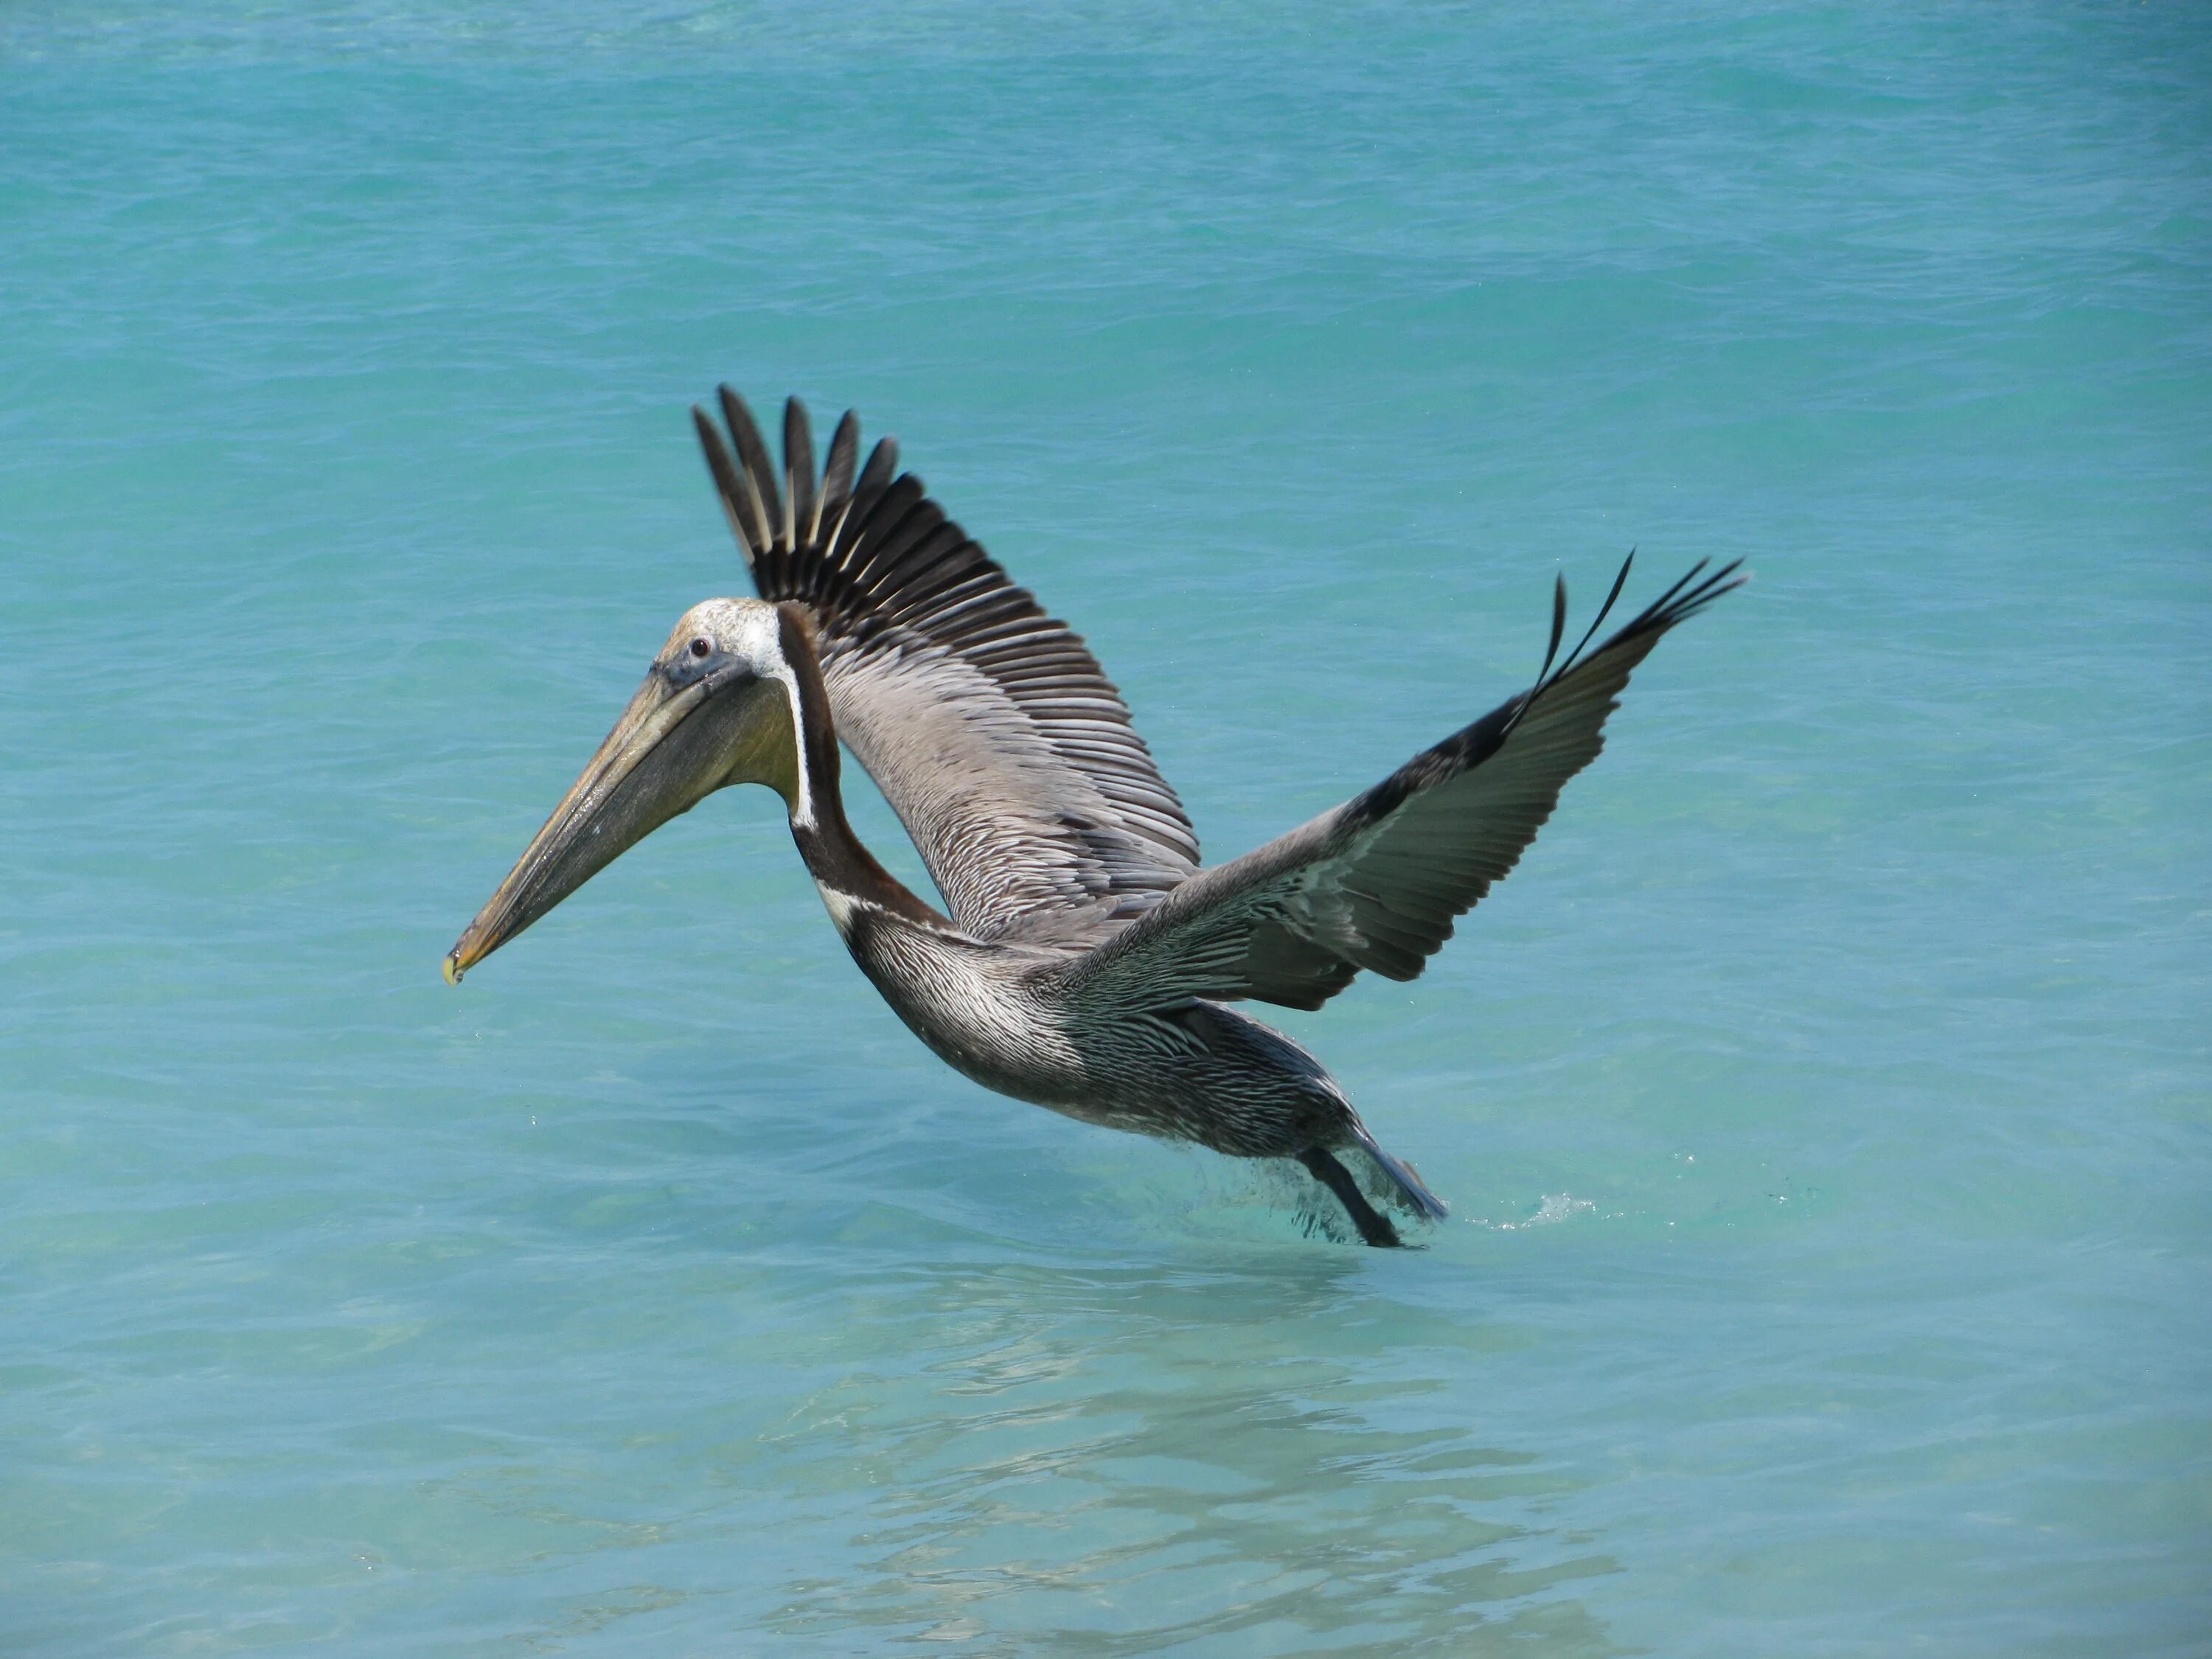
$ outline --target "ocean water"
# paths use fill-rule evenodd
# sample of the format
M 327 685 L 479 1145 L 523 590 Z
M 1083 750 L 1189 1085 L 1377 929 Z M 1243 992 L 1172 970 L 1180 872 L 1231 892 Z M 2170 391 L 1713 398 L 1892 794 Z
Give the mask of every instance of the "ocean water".
M 2187 6 L 837 7 L 557 1 L 534 7 L 15 0 L 0 19 L 0 1643 L 9 1655 L 545 1652 L 584 1655 L 2173 1655 L 2212 1652 L 2212 30 Z M 1560 571 L 1586 611 L 1633 544 L 1643 596 L 1699 557 L 1748 559 L 1758 580 L 1663 645 L 1531 854 L 1415 984 L 1362 982 L 1318 1015 L 1283 1015 L 1457 1210 L 1419 1252 L 1374 1253 L 1306 1236 L 1288 1180 L 990 1097 L 931 1060 L 846 959 L 764 792 L 730 792 L 659 833 L 453 991 L 439 960 L 598 741 L 678 613 L 745 584 L 690 443 L 685 408 L 721 380 L 888 429 L 969 529 L 1093 641 L 1218 860 L 1342 799 L 1526 682 Z M 874 798 L 861 830 L 898 870 L 919 866 Z

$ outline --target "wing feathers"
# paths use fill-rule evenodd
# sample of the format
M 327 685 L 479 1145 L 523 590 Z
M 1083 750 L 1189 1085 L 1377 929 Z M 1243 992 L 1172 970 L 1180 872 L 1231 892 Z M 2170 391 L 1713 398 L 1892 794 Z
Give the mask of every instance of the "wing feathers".
M 1317 1006 L 1365 968 L 1399 980 L 1415 977 L 1462 915 L 1515 866 L 1570 779 L 1602 750 L 1604 724 L 1632 672 L 1667 632 L 1745 580 L 1734 563 L 1709 574 L 1702 562 L 1596 649 L 1588 648 L 1624 589 L 1626 562 L 1595 617 L 1565 659 L 1565 591 L 1557 583 L 1544 661 L 1533 686 L 1340 807 L 1233 863 L 1200 873 L 1189 819 L 1130 723 L 1127 707 L 1079 636 L 1049 617 L 899 466 L 896 441 L 879 441 L 856 471 L 860 429 L 849 411 L 839 422 L 817 476 L 808 413 L 795 398 L 785 404 L 781 476 L 744 401 L 724 386 L 718 398 L 727 434 L 701 410 L 692 413 L 719 497 L 763 599 L 803 600 L 815 614 L 834 720 L 908 828 L 960 925 L 982 936 L 1103 943 L 1066 967 L 1086 994 L 1162 1006 L 1200 995 Z
M 785 491 L 784 540 L 793 545 L 813 543 L 817 532 L 815 463 L 811 424 L 804 404 L 795 398 L 787 399 L 784 416 Z
M 781 479 L 746 404 L 726 386 L 718 396 L 726 431 L 698 409 L 694 420 L 718 494 L 763 598 L 803 600 L 815 616 L 834 722 L 908 829 L 959 924 L 979 935 L 1094 941 L 1195 872 L 1198 848 L 1187 816 L 1130 723 L 1127 706 L 1078 635 L 1048 616 L 929 496 L 920 478 L 898 472 L 896 441 L 880 441 L 854 477 L 860 432 L 851 413 L 839 422 L 817 479 L 808 415 L 795 398 L 785 405 Z
M 768 505 L 777 499 L 773 466 L 751 413 L 740 398 L 726 386 L 720 392 L 722 410 L 738 452 L 744 492 L 742 504 L 747 510 L 745 522 L 752 547 L 763 556 L 773 556 L 775 538 Z
M 835 526 L 853 490 L 860 432 L 856 416 L 849 410 L 845 413 L 834 431 L 823 477 L 821 499 L 807 538 L 811 543 L 834 538 Z M 825 538 L 823 532 L 826 524 L 831 534 Z
M 1066 969 L 1076 994 L 1137 1006 L 1168 1006 L 1192 997 L 1255 999 L 1316 1008 L 1364 968 L 1400 981 L 1415 977 L 1452 932 L 1455 921 L 1510 872 L 1553 811 L 1563 785 L 1602 750 L 1604 724 L 1632 673 L 1668 631 L 1744 581 L 1733 563 L 1707 575 L 1702 562 L 1591 654 L 1583 654 L 1626 580 L 1626 563 L 1596 620 L 1563 661 L 1565 586 L 1557 587 L 1544 665 L 1533 688 L 1423 753 L 1363 794 L 1253 853 L 1192 878 L 1125 931 Z

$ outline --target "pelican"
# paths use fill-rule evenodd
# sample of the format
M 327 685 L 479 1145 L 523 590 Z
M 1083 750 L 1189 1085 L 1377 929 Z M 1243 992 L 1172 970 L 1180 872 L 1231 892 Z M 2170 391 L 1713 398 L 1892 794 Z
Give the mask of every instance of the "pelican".
M 837 424 L 820 472 L 805 406 L 786 402 L 781 472 L 745 404 L 726 386 L 718 394 L 726 434 L 702 409 L 692 411 L 708 466 L 759 598 L 711 598 L 684 613 L 599 750 L 445 960 L 453 983 L 655 829 L 728 785 L 762 783 L 781 796 L 799 852 L 854 960 L 902 1021 L 945 1062 L 985 1087 L 1093 1124 L 1199 1144 L 1233 1158 L 1297 1160 L 1334 1197 L 1367 1245 L 1399 1246 L 1398 1218 L 1434 1223 L 1449 1212 L 1413 1167 L 1384 1151 L 1330 1072 L 1295 1041 L 1231 1005 L 1248 1000 L 1315 1010 L 1364 970 L 1408 981 L 1528 846 L 1569 779 L 1593 760 L 1628 677 L 1669 630 L 1747 579 L 1701 562 L 1595 650 L 1587 648 L 1627 580 L 1626 562 L 1597 619 L 1565 656 L 1565 585 L 1555 585 L 1549 646 L 1533 684 L 1351 799 L 1239 859 L 1204 869 L 1193 826 L 1095 656 L 945 514 L 886 437 L 860 465 L 860 427 L 851 411 Z M 895 879 L 854 836 L 840 795 L 840 739 L 875 781 L 920 851 L 949 915 Z

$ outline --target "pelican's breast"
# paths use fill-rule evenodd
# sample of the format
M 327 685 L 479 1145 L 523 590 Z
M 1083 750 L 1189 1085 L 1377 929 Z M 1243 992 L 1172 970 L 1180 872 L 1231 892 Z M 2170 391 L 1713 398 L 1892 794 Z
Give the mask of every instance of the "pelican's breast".
M 824 903 L 856 961 L 900 1018 L 947 1063 L 986 1086 L 1040 1103 L 1060 1104 L 1083 1093 L 1087 1082 L 1082 1054 L 1057 1006 L 1037 995 L 1029 973 L 1030 952 L 967 939 L 893 914 L 866 900 L 823 886 Z

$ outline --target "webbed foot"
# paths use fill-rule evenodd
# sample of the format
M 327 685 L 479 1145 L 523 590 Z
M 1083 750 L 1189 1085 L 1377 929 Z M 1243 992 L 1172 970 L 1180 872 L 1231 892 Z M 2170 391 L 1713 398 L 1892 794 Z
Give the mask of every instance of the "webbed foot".
M 1330 1152 L 1316 1146 L 1297 1155 L 1298 1160 L 1341 1200 L 1366 1245 L 1381 1248 L 1399 1248 L 1402 1242 L 1394 1224 L 1369 1202 L 1344 1164 Z

